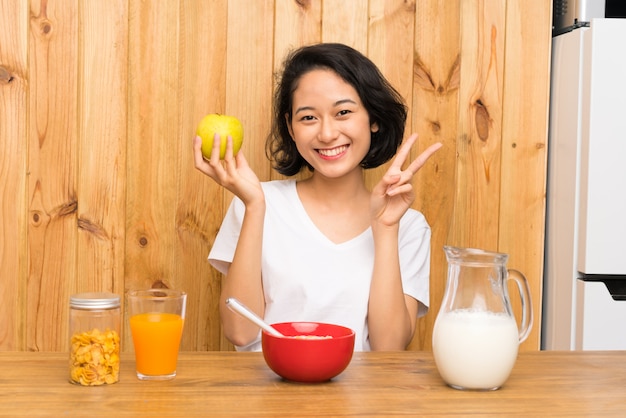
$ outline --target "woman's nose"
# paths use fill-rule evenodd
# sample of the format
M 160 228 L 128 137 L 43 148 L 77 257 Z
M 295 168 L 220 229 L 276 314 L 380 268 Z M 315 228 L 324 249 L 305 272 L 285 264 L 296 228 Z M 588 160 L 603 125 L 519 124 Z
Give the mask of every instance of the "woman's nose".
M 320 129 L 319 136 L 320 141 L 325 142 L 330 142 L 336 139 L 338 135 L 338 131 L 336 125 L 332 119 L 324 118 L 321 123 Z

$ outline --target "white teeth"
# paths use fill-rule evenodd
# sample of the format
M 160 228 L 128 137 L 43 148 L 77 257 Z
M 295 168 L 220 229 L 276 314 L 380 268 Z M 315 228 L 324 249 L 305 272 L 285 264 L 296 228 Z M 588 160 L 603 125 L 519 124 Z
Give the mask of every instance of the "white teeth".
M 344 152 L 348 147 L 346 145 L 331 149 L 319 149 L 318 151 L 321 155 L 330 157 L 338 155 Z

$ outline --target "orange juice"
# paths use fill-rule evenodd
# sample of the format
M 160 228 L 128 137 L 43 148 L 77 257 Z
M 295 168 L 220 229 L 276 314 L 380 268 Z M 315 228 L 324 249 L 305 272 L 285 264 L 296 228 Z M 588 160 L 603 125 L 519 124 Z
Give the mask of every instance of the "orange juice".
M 143 375 L 150 376 L 167 375 L 175 373 L 180 342 L 182 334 L 184 320 L 180 315 L 169 313 L 142 313 L 130 317 L 130 324 L 135 351 L 136 365 L 137 372 Z

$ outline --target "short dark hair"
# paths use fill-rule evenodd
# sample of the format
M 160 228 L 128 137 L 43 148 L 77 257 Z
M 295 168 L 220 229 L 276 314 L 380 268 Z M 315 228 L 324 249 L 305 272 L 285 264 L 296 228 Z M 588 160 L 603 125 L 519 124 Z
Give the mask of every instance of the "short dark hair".
M 290 135 L 285 114 L 291 120 L 292 116 L 293 94 L 301 77 L 312 70 L 321 69 L 328 69 L 334 72 L 356 90 L 370 118 L 370 124 L 377 124 L 379 130 L 372 132 L 370 150 L 359 165 L 364 168 L 375 168 L 390 160 L 395 154 L 403 138 L 407 114 L 407 108 L 402 97 L 386 79 L 371 60 L 353 48 L 339 43 L 323 43 L 302 47 L 289 53 L 283 64 L 283 69 L 278 79 L 274 97 L 272 127 L 266 143 L 266 152 L 274 167 L 279 173 L 288 176 L 296 175 L 304 167 L 313 169 L 299 153 Z

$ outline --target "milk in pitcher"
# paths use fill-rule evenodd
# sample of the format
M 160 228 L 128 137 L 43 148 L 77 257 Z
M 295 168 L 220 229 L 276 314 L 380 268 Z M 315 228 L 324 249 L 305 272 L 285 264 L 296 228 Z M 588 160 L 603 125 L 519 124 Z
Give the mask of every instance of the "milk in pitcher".
M 452 387 L 467 389 L 497 389 L 506 381 L 516 361 L 519 343 L 519 331 L 513 316 L 503 313 L 499 313 L 469 309 L 459 309 L 447 312 L 437 317 L 433 332 L 433 353 L 437 367 L 443 379 Z

